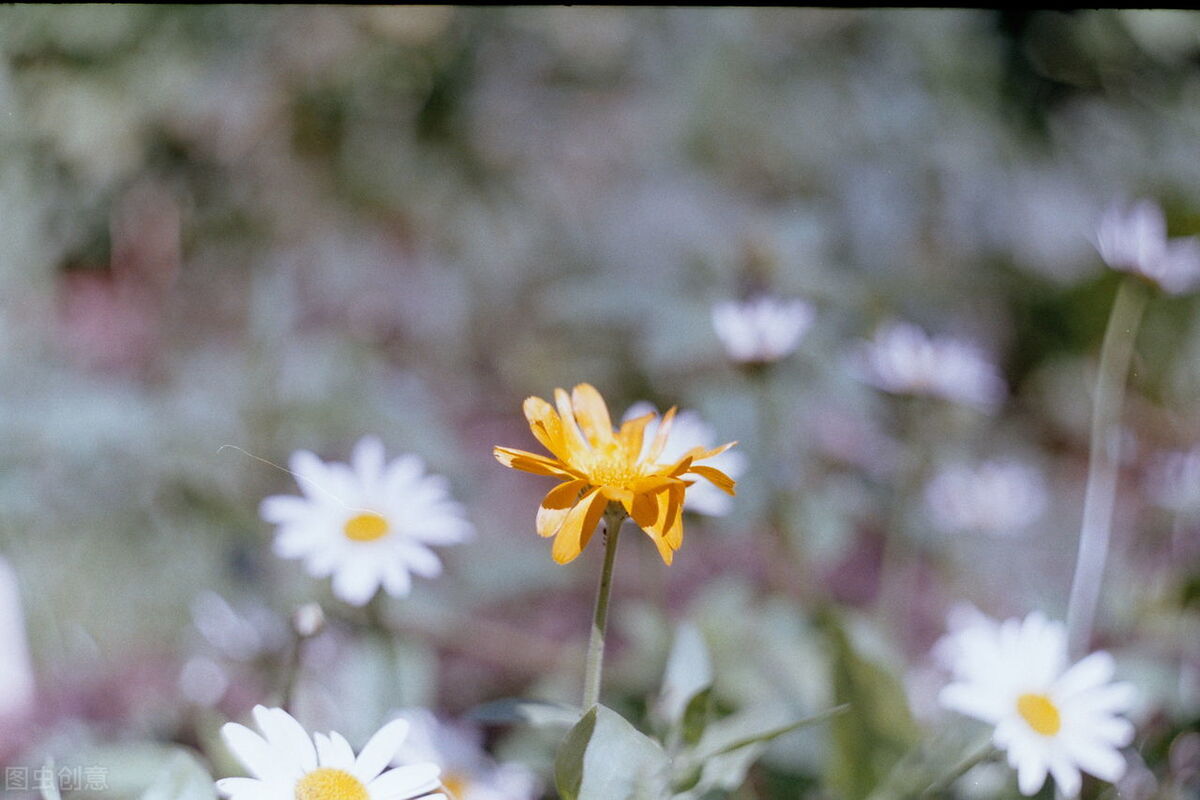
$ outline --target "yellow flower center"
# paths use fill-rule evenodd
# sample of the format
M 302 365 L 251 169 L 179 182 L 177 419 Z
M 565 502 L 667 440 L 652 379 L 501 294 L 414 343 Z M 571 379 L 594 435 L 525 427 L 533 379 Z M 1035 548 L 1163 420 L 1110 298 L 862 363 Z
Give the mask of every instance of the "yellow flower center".
M 601 445 L 593 452 L 591 461 L 586 471 L 591 484 L 595 486 L 613 486 L 625 488 L 634 481 L 643 476 L 636 460 L 629 459 L 616 443 L 606 446 Z
M 359 542 L 370 542 L 386 536 L 389 531 L 389 524 L 383 516 L 372 512 L 365 512 L 357 515 L 346 521 L 343 528 L 345 536 L 352 541 Z
M 448 773 L 441 777 L 442 788 L 455 800 L 462 800 L 466 797 L 466 793 L 469 788 L 470 783 L 466 776 L 456 773 Z
M 320 768 L 306 774 L 295 786 L 295 800 L 370 800 L 366 787 L 354 776 L 343 770 L 331 768 Z
M 1018 712 L 1034 731 L 1044 736 L 1053 736 L 1061 729 L 1061 719 L 1059 711 L 1053 702 L 1047 695 L 1027 693 L 1019 696 L 1017 700 L 1017 706 Z

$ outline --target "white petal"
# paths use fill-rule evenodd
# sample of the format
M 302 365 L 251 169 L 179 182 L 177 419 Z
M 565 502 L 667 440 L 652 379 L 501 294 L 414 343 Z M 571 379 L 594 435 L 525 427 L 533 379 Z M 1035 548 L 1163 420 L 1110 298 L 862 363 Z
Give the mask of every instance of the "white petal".
M 1048 767 L 1043 754 L 1030 748 L 1027 752 L 1022 752 L 1019 761 L 1013 765 L 1017 768 L 1018 776 L 1018 785 L 1021 793 L 1027 796 L 1031 796 L 1039 791 L 1045 782 L 1047 775 Z M 1014 763 L 1010 756 L 1010 764 Z
M 235 723 L 226 723 L 221 729 L 221 734 L 231 752 L 254 777 L 264 779 L 279 775 L 279 766 L 277 762 L 277 755 L 261 736 L 245 726 Z
M 939 694 L 938 700 L 943 707 L 994 724 L 1008 712 L 1004 706 L 1003 699 L 994 692 L 964 683 L 956 683 L 945 686 Z
M 432 550 L 417 543 L 405 545 L 402 552 L 402 560 L 412 572 L 427 578 L 436 578 L 442 573 L 442 563 Z
M 1110 783 L 1118 780 L 1124 775 L 1127 765 L 1125 758 L 1115 749 L 1097 742 L 1078 739 L 1069 739 L 1063 742 L 1071 756 L 1084 771 Z
M 1055 782 L 1062 795 L 1069 798 L 1077 796 L 1081 788 L 1082 779 L 1078 769 L 1071 764 L 1072 763 L 1060 754 L 1051 760 L 1049 767 Z
M 353 773 L 355 758 L 352 748 L 344 737 L 336 732 L 329 732 L 328 737 L 328 744 L 326 750 L 326 757 L 322 759 L 322 766 L 327 766 Z
M 1065 700 L 1077 692 L 1097 687 L 1111 680 L 1115 667 L 1112 656 L 1102 650 L 1091 654 L 1078 662 L 1069 669 L 1055 682 L 1054 691 L 1056 698 Z
M 426 763 L 403 766 L 385 772 L 367 786 L 373 800 L 406 800 L 412 796 L 439 789 L 440 769 L 434 764 Z
M 409 722 L 403 719 L 395 719 L 384 726 L 367 742 L 356 761 L 354 774 L 365 784 L 375 778 L 393 758 L 404 742 L 410 727 Z
M 274 539 L 272 548 L 276 555 L 286 559 L 302 557 L 311 551 L 322 539 L 321 532 L 308 525 L 295 525 L 282 528 Z
M 329 740 L 332 747 L 332 754 L 334 754 L 334 762 L 329 765 L 334 766 L 338 769 L 350 772 L 354 772 L 354 748 L 350 746 L 350 742 L 346 741 L 346 737 L 334 730 L 330 730 L 329 735 Z
M 313 503 L 303 498 L 292 495 L 275 495 L 265 498 L 260 505 L 260 517 L 266 521 L 275 524 L 285 524 L 303 520 L 312 512 Z
M 395 597 L 405 597 L 410 593 L 412 583 L 410 575 L 404 566 L 393 561 L 389 561 L 383 565 L 382 578 L 384 587 L 388 594 Z
M 334 595 L 348 604 L 359 606 L 365 605 L 374 595 L 378 589 L 380 576 L 377 565 L 364 558 L 358 557 L 346 558 L 337 568 L 333 575 L 332 588 Z
M 215 783 L 217 791 L 223 796 L 240 800 L 256 795 L 263 795 L 266 791 L 266 785 L 261 781 L 253 778 L 239 777 L 230 777 L 217 780 Z
M 374 488 L 378 487 L 383 477 L 385 466 L 385 449 L 381 440 L 377 436 L 369 435 L 359 440 L 354 449 L 352 456 L 352 464 L 359 480 L 364 486 Z
M 1105 713 L 1118 714 L 1127 712 L 1135 704 L 1137 697 L 1137 689 L 1133 684 L 1126 682 L 1120 682 L 1102 686 L 1075 694 L 1070 700 L 1071 706 L 1086 710 L 1093 713 Z
M 313 734 L 314 739 L 320 765 L 323 767 L 329 767 L 336 759 L 336 755 L 331 741 L 327 735 L 318 732 Z
M 297 484 L 308 498 L 321 501 L 327 501 L 329 497 L 331 479 L 328 467 L 323 461 L 310 451 L 302 450 L 294 453 L 289 462 L 289 466 L 297 480 Z
M 300 773 L 311 771 L 317 767 L 317 755 L 312 741 L 301 724 L 282 708 L 269 709 L 262 706 L 255 706 L 254 715 L 260 729 L 266 737 L 268 743 L 277 750 L 294 755 Z

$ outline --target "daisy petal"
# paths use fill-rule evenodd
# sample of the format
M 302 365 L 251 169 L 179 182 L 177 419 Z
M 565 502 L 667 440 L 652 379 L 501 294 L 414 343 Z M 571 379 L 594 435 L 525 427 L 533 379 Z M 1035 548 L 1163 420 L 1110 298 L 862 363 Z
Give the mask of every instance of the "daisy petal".
M 304 729 L 288 712 L 281 708 L 267 708 L 261 705 L 255 707 L 253 711 L 256 722 L 270 745 L 278 750 L 295 754 L 301 772 L 311 771 L 317 767 L 317 754 L 313 743 Z
M 254 777 L 266 780 L 279 772 L 275 753 L 265 739 L 247 727 L 237 723 L 226 723 L 221 729 L 221 735 L 231 752 Z
M 355 765 L 354 775 L 366 784 L 379 775 L 395 755 L 408 735 L 410 723 L 403 719 L 395 719 L 379 730 L 367 743 L 359 755 Z
M 387 771 L 369 783 L 367 788 L 373 800 L 404 800 L 440 788 L 440 769 L 432 763 L 423 763 L 398 767 Z
M 262 797 L 270 785 L 256 779 L 240 777 L 231 777 L 217 780 L 215 786 L 218 793 L 230 800 L 257 800 Z
M 1065 700 L 1075 693 L 1097 687 L 1111 680 L 1115 670 L 1114 660 L 1111 655 L 1102 650 L 1089 655 L 1078 662 L 1064 673 L 1055 684 L 1055 695 Z

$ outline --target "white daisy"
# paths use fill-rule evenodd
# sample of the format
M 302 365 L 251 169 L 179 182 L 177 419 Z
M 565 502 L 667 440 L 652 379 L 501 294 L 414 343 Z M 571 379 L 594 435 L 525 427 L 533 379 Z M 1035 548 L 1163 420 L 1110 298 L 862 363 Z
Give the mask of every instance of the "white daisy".
M 1190 290 L 1200 279 L 1200 241 L 1193 237 L 1168 239 L 1164 215 L 1158 205 L 1149 200 L 1141 200 L 1126 210 L 1117 205 L 1110 207 L 1101 218 L 1097 228 L 1095 244 L 1102 258 L 1111 268 L 1140 275 L 1153 281 L 1166 291 L 1177 294 Z
M 939 646 L 955 678 L 938 696 L 943 706 L 994 725 L 993 744 L 1006 751 L 1009 765 L 1016 769 L 1021 793 L 1031 796 L 1042 787 L 1049 773 L 1062 793 L 1070 798 L 1080 793 L 1081 770 L 1112 783 L 1123 776 L 1127 764 L 1118 750 L 1132 742 L 1135 727 L 1121 716 L 1133 705 L 1135 690 L 1130 683 L 1112 683 L 1114 661 L 1106 652 L 1096 652 L 1067 668 L 1066 628 L 1034 611 L 1022 621 L 1014 618 L 999 624 L 983 618 L 951 635 Z
M 731 359 L 743 363 L 767 363 L 779 360 L 794 351 L 801 338 L 811 325 L 814 314 L 812 307 L 801 299 L 788 301 L 765 296 L 743 302 L 726 301 L 714 305 L 711 314 L 713 327 Z
M 408 800 L 419 797 L 425 800 L 447 800 L 444 794 L 429 794 L 438 790 L 440 771 L 435 763 L 422 763 L 384 770 L 405 741 L 410 725 L 406 720 L 393 720 L 373 735 L 356 758 L 348 742 L 337 733 L 308 735 L 302 726 L 283 709 L 255 706 L 253 714 L 262 735 L 240 724 L 226 723 L 220 732 L 230 750 L 254 777 L 236 777 L 220 779 L 216 783 L 217 790 L 230 800 Z
M 701 447 L 707 450 L 713 449 L 718 443 L 716 432 L 696 411 L 684 410 L 676 414 L 671 430 L 671 435 L 659 459 L 660 463 L 666 464 L 675 463 L 694 447 Z M 722 516 L 729 513 L 733 504 L 732 498 L 707 481 L 698 481 L 687 490 L 684 502 L 684 508 L 695 513 L 712 516 Z M 645 428 L 641 458 L 647 457 L 658 430 L 661 416 L 650 402 L 640 401 L 629 408 L 622 420 L 627 421 L 651 413 L 657 415 Z M 741 451 L 729 450 L 709 459 L 706 463 L 722 471 L 735 480 L 739 479 L 746 469 L 745 455 Z
M 926 488 L 926 501 L 931 511 L 934 524 L 943 532 L 952 533 L 961 531 L 1004 535 L 1020 532 L 1038 518 L 1046 508 L 1047 498 L 1042 477 L 1036 470 L 1024 464 L 1008 461 L 988 461 L 976 466 L 954 465 L 941 470 Z
M 442 769 L 442 788 L 455 800 L 533 800 L 541 795 L 539 781 L 533 772 L 521 765 L 513 763 L 497 764 L 482 747 L 482 735 L 478 728 L 467 723 L 443 721 L 427 709 L 415 708 L 401 711 L 398 716 L 410 723 L 410 733 L 393 762 L 402 764 L 432 761 Z
M 892 323 L 882 327 L 861 355 L 860 374 L 867 382 L 890 393 L 938 396 L 951 401 L 991 411 L 1002 401 L 1006 393 L 1006 385 L 997 368 L 974 346 L 950 337 L 931 337 L 915 325 L 904 323 Z
M 279 526 L 273 549 L 282 558 L 302 558 L 313 577 L 332 576 L 333 593 L 348 604 L 365 605 L 381 586 L 392 596 L 406 596 L 411 588 L 410 572 L 430 579 L 439 575 L 443 566 L 429 546 L 455 544 L 466 540 L 473 532 L 460 505 L 451 498 L 447 481 L 442 476 L 426 475 L 422 460 L 414 455 L 403 455 L 387 463 L 382 443 L 376 437 L 365 437 L 355 446 L 351 465 L 324 462 L 308 451 L 295 452 L 289 463 L 305 496 L 271 496 L 262 501 L 261 514 L 265 520 Z

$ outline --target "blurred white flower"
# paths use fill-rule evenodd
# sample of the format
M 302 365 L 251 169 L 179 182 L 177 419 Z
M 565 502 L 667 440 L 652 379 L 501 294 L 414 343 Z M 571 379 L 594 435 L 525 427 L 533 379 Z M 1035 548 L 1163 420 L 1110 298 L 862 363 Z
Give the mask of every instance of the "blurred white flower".
M 1164 215 L 1158 205 L 1149 200 L 1140 200 L 1127 210 L 1117 205 L 1110 207 L 1102 216 L 1097 227 L 1095 244 L 1102 258 L 1111 268 L 1140 275 L 1153 281 L 1166 291 L 1177 294 L 1190 290 L 1200 279 L 1200 241 L 1195 237 L 1168 239 Z
M 1048 500 L 1043 478 L 1038 471 L 1025 464 L 1008 461 L 988 461 L 973 467 L 962 464 L 951 466 L 940 471 L 926 488 L 926 499 L 935 525 L 944 532 L 951 533 L 962 531 L 995 534 L 1016 534 L 1033 522 L 1045 511 Z
M 443 566 L 429 546 L 457 544 L 469 538 L 473 531 L 460 505 L 451 498 L 447 481 L 440 476 L 425 474 L 423 461 L 415 455 L 403 455 L 387 463 L 381 441 L 374 437 L 365 437 L 355 446 L 351 465 L 325 462 L 306 450 L 295 453 L 289 463 L 305 496 L 271 496 L 262 501 L 261 516 L 279 527 L 274 543 L 275 552 L 282 558 L 303 558 L 309 573 L 316 577 L 332 576 L 333 593 L 348 604 L 365 605 L 381 586 L 393 596 L 406 596 L 411 589 L 411 572 L 430 579 L 439 575 Z
M 950 337 L 930 337 L 917 326 L 907 323 L 892 323 L 880 328 L 873 341 L 867 344 L 860 369 L 863 379 L 883 390 L 898 394 L 931 395 L 984 410 L 992 410 L 1001 403 L 1006 393 L 1006 384 L 996 368 L 975 346 Z
M 1179 513 L 1195 511 L 1200 508 L 1200 446 L 1189 450 L 1160 453 L 1151 462 L 1144 483 L 1147 494 L 1155 504 L 1165 509 Z
M 429 709 L 413 708 L 400 711 L 398 716 L 410 723 L 410 733 L 393 762 L 403 764 L 430 761 L 442 768 L 442 787 L 455 800 L 533 800 L 541 795 L 540 782 L 532 771 L 516 763 L 496 764 L 482 747 L 482 735 L 478 728 L 465 722 L 440 721 Z
M 1130 683 L 1112 683 L 1115 662 L 1107 652 L 1095 652 L 1068 668 L 1065 626 L 1034 611 L 1023 620 L 1012 618 L 1000 624 L 981 616 L 938 644 L 954 678 L 941 692 L 938 700 L 945 707 L 994 725 L 993 744 L 1006 751 L 1009 764 L 1017 771 L 1019 790 L 1027 796 L 1038 792 L 1050 774 L 1063 795 L 1073 797 L 1080 792 L 1082 770 L 1110 783 L 1121 779 L 1127 764 L 1118 750 L 1132 742 L 1135 727 L 1120 715 L 1129 712 L 1136 692 Z
M 665 464 L 677 462 L 690 450 L 697 447 L 711 451 L 718 443 L 716 431 L 695 410 L 684 410 L 676 414 L 667 443 L 658 461 Z M 692 512 L 712 516 L 724 516 L 734 507 L 732 498 L 707 481 L 698 481 L 687 490 L 683 508 Z M 626 411 L 623 420 L 627 421 L 651 413 L 657 415 L 644 429 L 643 448 L 640 458 L 646 458 L 657 433 L 662 417 L 650 402 L 638 401 Z M 705 463 L 725 473 L 736 481 L 746 470 L 745 456 L 741 451 L 729 450 L 709 459 Z
M 216 780 L 217 791 L 232 800 L 281 800 L 286 797 L 301 800 L 408 800 L 419 796 L 426 800 L 447 800 L 443 794 L 426 794 L 439 788 L 439 768 L 433 763 L 421 763 L 385 770 L 405 739 L 410 726 L 405 720 L 393 720 L 373 735 L 356 758 L 350 744 L 338 733 L 316 734 L 311 738 L 301 725 L 283 709 L 260 706 L 254 708 L 254 716 L 262 735 L 238 723 L 226 723 L 221 730 L 222 736 L 232 753 L 254 777 L 234 777 Z
M 714 305 L 711 313 L 713 327 L 731 359 L 743 363 L 767 363 L 779 360 L 792 352 L 812 323 L 814 314 L 813 307 L 801 300 L 783 300 L 765 296 L 742 302 L 726 301 Z
M 199 592 L 190 605 L 191 616 L 194 625 L 208 643 L 217 649 L 224 657 L 243 662 L 254 661 L 264 654 L 277 650 L 289 642 L 288 631 L 280 618 L 266 605 L 253 600 L 245 602 L 236 610 L 221 596 L 210 590 Z
M 229 673 L 222 665 L 210 658 L 202 656 L 197 656 L 189 659 L 182 668 L 178 681 L 180 693 L 189 701 L 205 707 L 212 707 L 219 703 L 230 685 Z
M 303 638 L 310 638 L 318 634 L 324 626 L 325 622 L 324 612 L 319 603 L 311 602 L 303 605 L 296 609 L 292 616 L 292 629 L 299 636 Z
M 33 704 L 35 689 L 34 675 L 27 640 L 24 615 L 16 576 L 6 560 L 0 557 L 0 722 L 14 723 L 30 711 Z M 0 734 L 0 743 L 7 740 L 6 734 Z

